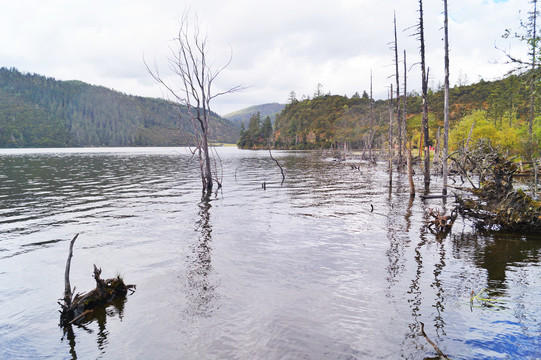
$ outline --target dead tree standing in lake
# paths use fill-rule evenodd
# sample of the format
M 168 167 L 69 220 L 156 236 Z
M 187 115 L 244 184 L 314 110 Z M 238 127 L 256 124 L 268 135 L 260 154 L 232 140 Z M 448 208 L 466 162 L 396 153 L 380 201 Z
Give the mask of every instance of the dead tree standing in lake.
M 402 132 L 403 128 L 401 124 L 400 96 L 399 70 L 398 57 L 397 30 L 396 32 L 396 12 L 394 15 L 394 43 L 393 47 L 395 59 L 395 69 L 396 91 L 396 109 L 397 123 L 398 157 L 398 169 L 400 170 L 404 163 L 402 149 L 403 151 L 403 138 L 404 134 Z
M 443 147 L 443 171 L 443 182 L 442 195 L 447 195 L 448 169 L 448 146 L 449 124 L 449 53 L 448 30 L 448 21 L 447 0 L 443 0 L 444 4 L 444 65 L 445 69 L 444 86 L 444 124 Z
M 389 140 L 388 138 L 389 144 L 388 148 L 389 150 L 389 184 L 392 184 L 392 174 L 393 168 L 392 170 L 393 150 L 393 114 L 393 86 L 392 82 L 390 86 L 389 97 Z
M 191 121 L 194 127 L 196 142 L 196 151 L 199 158 L 202 184 L 204 192 L 212 192 L 213 182 L 211 159 L 209 148 L 209 124 L 211 120 L 210 101 L 221 95 L 232 93 L 240 90 L 242 86 L 236 86 L 224 91 L 216 93 L 212 93 L 212 86 L 215 79 L 231 63 L 232 55 L 224 66 L 216 68 L 207 63 L 207 37 L 201 34 L 196 15 L 193 26 L 189 21 L 187 15 L 183 16 L 177 37 L 173 40 L 174 46 L 171 47 L 171 55 L 168 59 L 169 68 L 177 80 L 170 82 L 160 75 L 156 65 L 153 70 L 145 63 L 147 69 L 153 78 L 165 88 L 176 104 L 186 107 Z M 219 186 L 221 186 L 216 177 Z
M 371 70 L 370 77 L 370 124 L 368 140 L 369 160 L 370 162 L 375 163 L 372 152 L 373 141 L 374 129 L 373 131 L 374 121 L 374 110 L 373 89 L 373 81 L 372 72 Z
M 406 146 L 407 140 L 407 121 L 406 117 L 407 111 L 406 112 L 407 102 L 407 67 L 406 50 L 404 50 L 404 92 L 402 104 L 402 122 L 401 126 L 402 130 L 404 153 L 406 156 L 410 156 L 406 154 L 411 150 L 410 146 L 410 150 L 406 150 L 407 144 Z
M 430 185 L 430 157 L 428 117 L 428 106 L 427 102 L 428 86 L 428 77 L 426 69 L 425 56 L 424 28 L 423 17 L 423 5 L 422 0 L 419 0 L 419 17 L 418 32 L 420 43 L 421 64 L 422 78 L 422 106 L 423 110 L 422 115 L 422 132 L 424 152 L 424 178 L 425 190 L 428 190 Z

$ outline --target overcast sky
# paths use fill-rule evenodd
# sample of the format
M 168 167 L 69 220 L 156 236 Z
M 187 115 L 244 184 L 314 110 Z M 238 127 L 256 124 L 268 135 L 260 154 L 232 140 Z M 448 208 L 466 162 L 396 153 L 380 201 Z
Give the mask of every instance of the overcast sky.
M 198 13 L 201 28 L 207 32 L 210 57 L 217 66 L 226 62 L 232 49 L 233 61 L 215 82 L 215 92 L 237 85 L 246 86 L 245 91 L 216 98 L 211 108 L 221 115 L 253 105 L 274 102 L 285 103 L 293 90 L 299 99 L 304 95 L 312 97 L 319 82 L 326 93 L 351 96 L 356 92 L 369 91 L 371 70 L 373 74 L 374 98 L 385 98 L 394 73 L 394 55 L 390 47 L 393 40 L 393 11 L 397 15 L 398 44 L 401 62 L 406 49 L 408 67 L 420 61 L 419 44 L 410 28 L 418 22 L 418 0 L 196 0 L 94 0 L 90 1 L 56 0 L 20 0 L 3 2 L 0 14 L 0 67 L 14 67 L 24 72 L 36 73 L 62 80 L 80 80 L 135 95 L 162 97 L 164 92 L 149 75 L 144 66 L 143 58 L 165 70 L 171 42 L 178 30 L 181 17 L 187 8 Z M 451 83 L 500 79 L 510 67 L 505 64 L 505 55 L 495 47 L 511 49 L 518 57 L 525 52 L 524 46 L 501 38 L 506 28 L 519 29 L 519 22 L 530 8 L 528 0 L 448 0 L 450 17 Z M 429 85 L 434 88 L 443 82 L 443 0 L 425 0 L 424 9 L 427 57 L 430 74 Z M 408 72 L 408 90 L 420 90 L 420 67 L 414 65 Z

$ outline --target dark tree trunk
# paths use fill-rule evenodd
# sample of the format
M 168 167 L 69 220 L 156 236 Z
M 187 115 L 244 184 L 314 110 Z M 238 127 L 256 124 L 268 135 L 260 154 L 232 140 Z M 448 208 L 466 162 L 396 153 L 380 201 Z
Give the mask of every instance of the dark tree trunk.
M 420 49 L 421 57 L 422 79 L 422 105 L 423 109 L 422 116 L 422 128 L 424 152 L 424 178 L 425 190 L 428 191 L 430 184 L 430 157 L 428 117 L 428 106 L 427 102 L 428 84 L 428 77 L 426 69 L 425 56 L 424 28 L 423 17 L 423 5 L 422 0 L 419 0 L 419 11 L 420 15 L 419 20 Z
M 444 0 L 444 65 L 445 69 L 444 88 L 444 124 L 443 147 L 443 185 L 442 194 L 445 195 L 447 194 L 448 171 L 448 146 L 449 124 L 449 53 L 448 30 L 448 21 L 447 0 Z
M 396 25 L 396 14 L 394 17 L 394 43 L 395 67 L 396 89 L 396 109 L 398 136 L 397 138 L 398 142 L 398 168 L 401 169 L 403 165 L 402 145 L 403 137 L 401 122 L 400 101 L 400 90 L 399 75 L 398 52 L 397 36 Z

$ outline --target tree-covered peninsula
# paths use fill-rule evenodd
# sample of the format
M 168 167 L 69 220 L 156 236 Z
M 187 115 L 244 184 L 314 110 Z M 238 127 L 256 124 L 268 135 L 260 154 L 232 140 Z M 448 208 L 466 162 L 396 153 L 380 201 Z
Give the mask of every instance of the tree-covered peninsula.
M 389 139 L 389 100 L 371 100 L 367 92 L 350 97 L 338 95 L 320 94 L 301 100 L 292 97 L 282 112 L 276 116 L 270 141 L 275 148 L 290 149 L 319 149 L 340 148 L 365 149 L 371 140 L 373 148 L 387 148 Z M 450 146 L 456 148 L 457 144 L 466 139 L 472 129 L 472 142 L 481 137 L 490 139 L 493 144 L 511 153 L 524 155 L 531 154 L 532 148 L 541 146 L 541 117 L 537 116 L 533 124 L 534 145 L 529 141 L 528 130 L 529 96 L 529 73 L 519 75 L 510 75 L 500 80 L 492 81 L 481 81 L 471 85 L 459 84 L 450 89 Z M 429 126 L 431 135 L 429 146 L 436 147 L 441 141 L 444 117 L 443 110 L 443 90 L 439 87 L 428 91 Z M 413 148 L 421 147 L 421 128 L 422 98 L 417 92 L 410 92 L 406 98 L 407 108 L 407 133 L 404 141 L 411 142 Z M 266 148 L 268 144 L 268 124 L 264 127 L 264 121 L 254 115 L 247 128 L 242 129 L 238 145 L 242 148 Z M 396 139 L 397 125 L 395 121 L 394 130 Z M 534 113 L 539 114 L 537 107 Z

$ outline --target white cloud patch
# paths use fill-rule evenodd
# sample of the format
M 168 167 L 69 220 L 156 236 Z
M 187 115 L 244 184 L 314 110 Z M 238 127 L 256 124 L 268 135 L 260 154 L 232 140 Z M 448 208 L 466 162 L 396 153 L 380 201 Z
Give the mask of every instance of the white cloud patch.
M 0 65 L 63 79 L 77 79 L 132 94 L 146 96 L 162 96 L 163 92 L 151 79 L 143 64 L 143 55 L 150 64 L 155 63 L 165 72 L 170 40 L 176 35 L 182 14 L 188 9 L 198 12 L 202 31 L 208 34 L 209 48 L 216 65 L 222 65 L 233 50 L 233 61 L 216 82 L 217 92 L 240 83 L 248 87 L 243 92 L 217 98 L 213 106 L 218 113 L 224 114 L 248 106 L 269 102 L 285 102 L 290 92 L 295 91 L 298 97 L 305 95 L 312 96 L 318 83 L 323 84 L 324 90 L 350 96 L 357 91 L 369 90 L 370 70 L 373 74 L 375 97 L 385 97 L 394 72 L 394 57 L 389 44 L 393 39 L 393 12 L 397 17 L 400 62 L 405 48 L 410 66 L 419 61 L 418 44 L 411 29 L 403 31 L 417 24 L 418 2 L 395 0 L 341 0 L 285 1 L 201 0 L 190 4 L 175 0 L 70 1 L 66 0 L 43 1 L 21 0 L 3 3 L 0 18 Z M 486 80 L 502 77 L 509 68 L 504 55 L 496 46 L 507 49 L 511 44 L 513 51 L 519 54 L 525 51 L 524 46 L 501 38 L 506 28 L 519 29 L 520 9 L 524 15 L 529 9 L 528 0 L 491 1 L 486 0 L 462 0 L 450 2 L 451 81 L 458 81 L 459 74 L 472 82 L 482 78 Z M 424 6 L 427 58 L 432 83 L 437 84 L 443 80 L 442 1 L 425 1 Z M 419 67 L 415 66 L 408 73 L 408 89 L 419 90 Z

